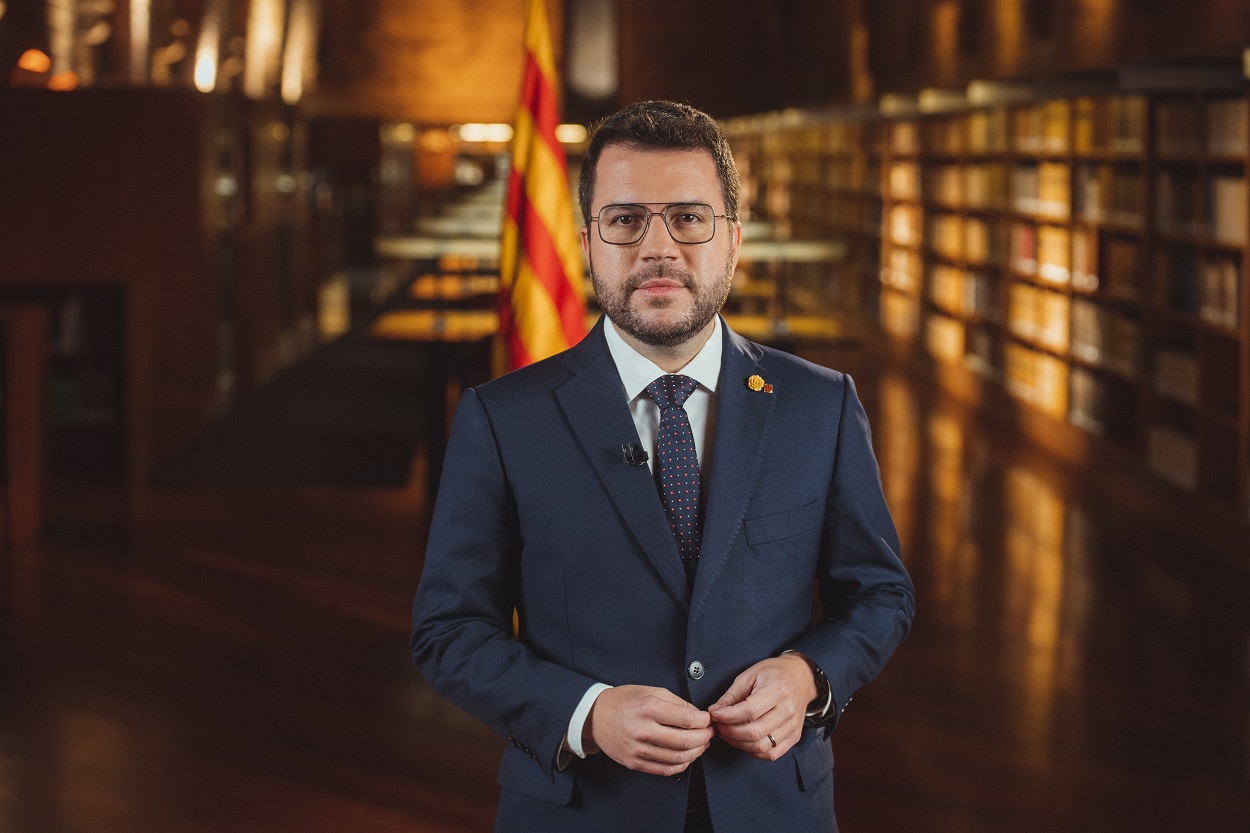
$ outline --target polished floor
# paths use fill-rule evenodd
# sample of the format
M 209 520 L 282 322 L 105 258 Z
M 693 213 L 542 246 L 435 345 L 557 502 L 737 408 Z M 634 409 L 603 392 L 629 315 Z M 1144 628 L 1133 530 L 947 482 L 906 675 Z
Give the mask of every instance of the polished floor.
M 0 831 L 7 833 L 422 833 L 490 830 L 500 740 L 431 693 L 409 664 L 406 640 L 410 597 L 419 577 L 427 519 L 426 446 L 418 446 L 405 486 L 167 485 L 130 497 L 126 530 L 110 523 L 111 497 L 87 494 L 64 502 L 83 515 L 32 547 L 7 550 L 0 637 Z M 878 681 L 859 695 L 835 734 L 837 811 L 845 833 L 919 833 L 1244 831 L 1250 829 L 1250 616 L 1245 579 L 1157 520 L 1120 505 L 1115 493 L 1075 475 L 912 380 L 853 351 L 827 358 L 854 368 L 872 419 L 886 487 L 918 593 L 915 630 Z

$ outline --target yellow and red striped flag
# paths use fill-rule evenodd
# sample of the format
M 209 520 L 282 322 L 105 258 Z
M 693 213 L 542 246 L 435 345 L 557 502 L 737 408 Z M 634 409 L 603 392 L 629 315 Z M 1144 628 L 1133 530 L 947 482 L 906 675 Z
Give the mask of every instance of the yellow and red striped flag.
M 554 55 L 544 0 L 526 0 L 526 55 L 523 88 L 514 131 L 511 169 L 501 247 L 500 333 L 508 370 L 519 368 L 572 346 L 585 335 L 585 297 L 582 258 L 569 188 L 565 152 L 556 137 L 559 114 Z

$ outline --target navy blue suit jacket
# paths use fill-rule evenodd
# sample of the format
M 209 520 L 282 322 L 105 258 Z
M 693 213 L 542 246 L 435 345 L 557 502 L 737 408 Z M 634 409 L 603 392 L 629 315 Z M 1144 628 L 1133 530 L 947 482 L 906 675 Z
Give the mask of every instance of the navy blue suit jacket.
M 831 720 L 805 729 L 803 739 L 778 762 L 758 761 L 718 740 L 702 758 L 710 813 L 717 833 L 834 830 L 830 730 L 854 692 L 874 678 L 910 628 L 914 596 L 882 492 L 867 421 L 849 377 L 747 341 L 725 327 L 717 424 L 700 559 L 692 588 L 688 584 L 650 470 L 623 462 L 621 443 L 639 442 L 618 373 L 603 337 L 603 320 L 579 345 L 557 356 L 465 392 L 455 417 L 414 612 L 413 659 L 434 688 L 510 740 L 501 762 L 498 831 L 682 831 L 687 781 L 632 772 L 599 753 L 557 772 L 556 755 L 576 705 L 592 682 L 662 686 L 703 709 L 715 702 L 744 668 L 788 649 L 801 651 L 826 672 L 834 700 Z M 754 374 L 773 386 L 771 392 L 749 390 L 746 380 Z M 697 660 L 705 671 L 697 680 L 687 670 Z M 518 612 L 519 635 L 513 638 L 513 608 Z M 813 618 L 813 586 L 820 600 Z

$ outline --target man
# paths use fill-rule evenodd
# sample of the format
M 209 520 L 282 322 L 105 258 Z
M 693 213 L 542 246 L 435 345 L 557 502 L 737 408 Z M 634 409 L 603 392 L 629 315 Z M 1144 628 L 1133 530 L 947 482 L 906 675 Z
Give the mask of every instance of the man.
M 414 612 L 413 657 L 433 687 L 509 739 L 501 764 L 497 831 L 834 831 L 830 732 L 854 692 L 875 677 L 910 627 L 914 598 L 882 492 L 865 417 L 849 378 L 740 338 L 719 317 L 740 252 L 739 179 L 724 137 L 710 117 L 685 105 L 646 101 L 611 116 L 595 131 L 581 175 L 582 244 L 605 317 L 577 347 L 465 393 L 455 418 Z M 813 578 L 821 613 L 813 622 Z

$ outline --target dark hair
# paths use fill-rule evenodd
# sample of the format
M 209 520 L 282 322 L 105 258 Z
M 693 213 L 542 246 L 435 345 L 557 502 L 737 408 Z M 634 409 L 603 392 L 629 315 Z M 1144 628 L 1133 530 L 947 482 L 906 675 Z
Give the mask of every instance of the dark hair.
M 631 105 L 591 126 L 592 138 L 581 168 L 578 188 L 579 206 L 584 220 L 589 220 L 598 162 L 602 152 L 607 146 L 618 145 L 641 149 L 707 150 L 713 158 L 721 184 L 726 213 L 730 219 L 737 219 L 740 206 L 740 179 L 729 145 L 721 129 L 709 115 L 688 105 L 665 101 L 646 101 Z

